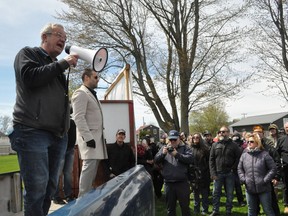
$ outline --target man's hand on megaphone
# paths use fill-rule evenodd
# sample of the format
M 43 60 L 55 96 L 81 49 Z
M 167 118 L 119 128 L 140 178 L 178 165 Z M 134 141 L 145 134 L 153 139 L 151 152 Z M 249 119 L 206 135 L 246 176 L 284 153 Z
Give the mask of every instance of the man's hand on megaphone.
M 73 65 L 71 66 L 76 67 L 78 59 L 78 56 L 76 55 L 69 55 L 64 58 L 70 66 Z

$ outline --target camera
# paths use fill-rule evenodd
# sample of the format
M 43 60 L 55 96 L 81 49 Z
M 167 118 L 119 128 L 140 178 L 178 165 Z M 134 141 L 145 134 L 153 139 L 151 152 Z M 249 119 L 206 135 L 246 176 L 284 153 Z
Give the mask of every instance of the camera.
M 171 146 L 168 146 L 167 149 L 169 153 L 173 152 L 174 150 L 175 149 Z

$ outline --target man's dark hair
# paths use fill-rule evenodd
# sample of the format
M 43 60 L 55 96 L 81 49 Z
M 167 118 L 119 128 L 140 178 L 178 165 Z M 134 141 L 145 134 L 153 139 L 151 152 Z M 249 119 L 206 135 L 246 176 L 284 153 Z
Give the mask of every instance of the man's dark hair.
M 93 70 L 94 69 L 89 68 L 85 68 L 82 74 L 82 77 L 81 78 L 84 83 L 85 74 L 86 75 L 88 75 L 86 76 L 91 77 Z

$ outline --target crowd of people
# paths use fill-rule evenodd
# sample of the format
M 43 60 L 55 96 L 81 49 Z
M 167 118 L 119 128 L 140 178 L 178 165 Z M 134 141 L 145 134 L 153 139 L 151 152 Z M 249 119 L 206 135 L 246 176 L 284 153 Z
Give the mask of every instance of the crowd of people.
M 284 186 L 283 192 L 284 214 L 288 214 L 288 204 L 287 200 L 288 190 L 287 172 L 288 156 L 288 123 L 284 124 L 285 133 L 281 135 L 276 124 L 271 124 L 267 129 L 265 135 L 265 129 L 260 125 L 255 125 L 252 131 L 240 133 L 236 131 L 232 134 L 227 126 L 222 126 L 214 138 L 208 130 L 201 133 L 194 133 L 188 136 L 184 133 L 179 133 L 176 131 L 170 131 L 168 135 L 164 134 L 163 139 L 155 146 L 158 146 L 158 152 L 154 158 L 154 163 L 162 168 L 161 173 L 164 180 L 164 190 L 167 209 L 167 215 L 176 215 L 176 202 L 178 201 L 183 215 L 191 215 L 190 210 L 186 210 L 189 205 L 191 194 L 187 195 L 187 183 L 189 184 L 190 191 L 193 195 L 194 205 L 193 214 L 209 215 L 212 216 L 220 215 L 220 198 L 223 197 L 227 200 L 225 205 L 226 215 L 233 215 L 233 200 L 235 191 L 239 207 L 243 207 L 247 205 L 249 216 L 255 216 L 260 214 L 261 205 L 264 214 L 271 216 L 279 216 L 281 215 L 278 203 L 279 182 L 282 181 Z M 183 172 L 183 166 L 186 167 L 187 176 L 179 177 Z M 209 191 L 211 183 L 213 186 L 213 191 Z M 209 198 L 210 194 L 212 199 L 211 204 Z M 176 141 L 179 145 L 174 145 Z M 243 193 L 243 188 L 245 188 L 245 193 Z
M 155 196 L 161 199 L 164 187 L 165 198 L 167 209 L 167 215 L 172 216 L 176 215 L 176 205 L 178 200 L 183 216 L 191 216 L 190 203 L 191 192 L 194 198 L 194 214 L 209 215 L 209 206 L 210 186 L 213 181 L 212 204 L 211 216 L 219 215 L 220 198 L 226 196 L 226 215 L 233 215 L 233 197 L 235 189 L 238 202 L 240 206 L 248 205 L 248 215 L 253 216 L 259 213 L 261 204 L 265 214 L 271 216 L 280 216 L 277 195 L 277 185 L 281 179 L 284 184 L 284 213 L 288 213 L 288 165 L 288 135 L 279 136 L 277 125 L 271 124 L 268 129 L 269 136 L 264 136 L 264 128 L 260 125 L 253 126 L 253 131 L 240 134 L 230 132 L 228 127 L 222 126 L 215 137 L 208 131 L 188 135 L 183 132 L 172 130 L 162 136 L 160 142 L 156 144 L 149 136 L 142 137 L 141 143 L 136 146 L 137 155 L 129 145 L 125 144 L 126 131 L 120 128 L 116 133 L 116 142 L 107 148 L 105 140 L 102 109 L 95 90 L 99 81 L 99 73 L 90 68 L 85 69 L 82 73 L 82 85 L 73 94 L 69 105 L 69 94 L 67 78 L 63 73 L 70 67 L 76 66 L 78 59 L 78 55 L 68 55 L 62 59 L 57 59 L 63 50 L 67 39 L 63 26 L 58 24 L 48 24 L 41 31 L 41 47 L 23 47 L 16 56 L 14 64 L 16 84 L 16 101 L 13 114 L 13 126 L 14 130 L 9 136 L 12 148 L 17 152 L 21 177 L 23 181 L 25 190 L 24 197 L 24 216 L 43 216 L 48 214 L 52 199 L 59 204 L 66 203 L 60 199 L 58 188 L 59 176 L 63 172 L 64 180 L 64 195 L 67 202 L 74 199 L 71 190 L 71 173 L 73 161 L 74 144 L 77 143 L 82 164 L 80 177 L 78 197 L 82 197 L 92 189 L 100 161 L 104 161 L 104 169 L 110 179 L 124 172 L 134 166 L 136 162 L 144 166 L 153 181 Z M 241 185 L 245 185 L 246 202 L 245 203 Z M 288 134 L 288 122 L 284 126 L 286 134 Z M 69 109 L 74 111 L 71 119 Z M 66 135 L 70 126 L 70 136 Z

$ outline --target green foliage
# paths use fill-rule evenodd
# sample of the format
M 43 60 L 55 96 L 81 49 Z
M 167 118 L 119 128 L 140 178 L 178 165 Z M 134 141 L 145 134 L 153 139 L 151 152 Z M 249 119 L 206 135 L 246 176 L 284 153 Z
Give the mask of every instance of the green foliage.
M 3 173 L 18 171 L 19 171 L 19 166 L 18 162 L 17 155 L 2 155 L 4 156 L 0 156 L 0 174 Z
M 151 135 L 151 133 L 149 131 L 141 130 L 139 134 L 140 139 L 142 139 L 147 135 Z
M 229 117 L 225 110 L 224 106 L 225 104 L 221 102 L 213 102 L 204 107 L 198 111 L 195 111 L 191 113 L 189 118 L 190 124 L 190 133 L 198 132 L 202 133 L 204 130 L 208 130 L 213 134 L 211 135 L 215 136 L 220 127 L 224 125 L 228 126 L 228 121 Z

